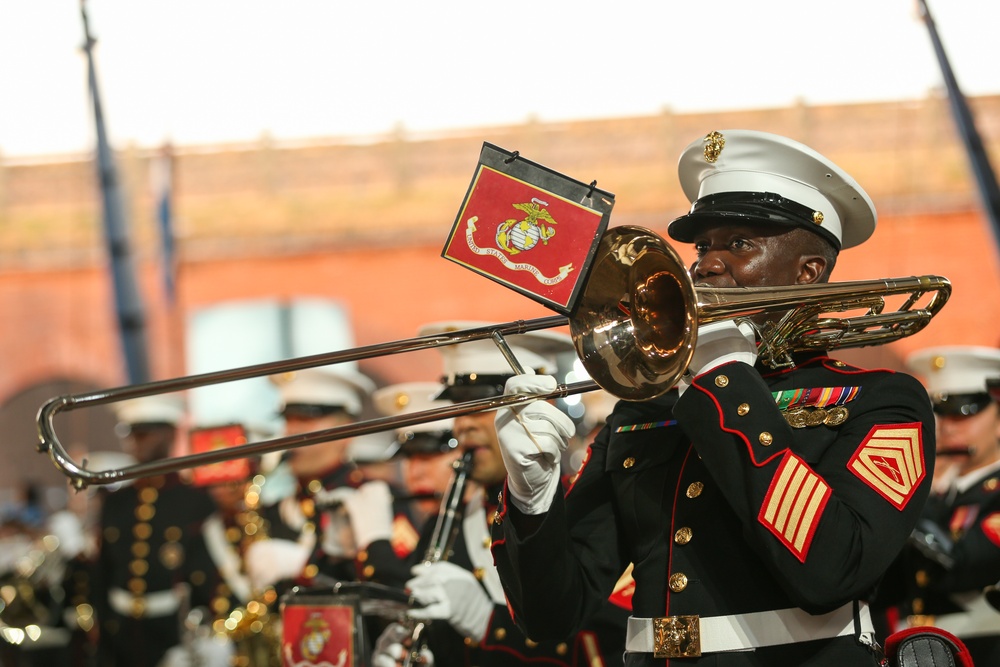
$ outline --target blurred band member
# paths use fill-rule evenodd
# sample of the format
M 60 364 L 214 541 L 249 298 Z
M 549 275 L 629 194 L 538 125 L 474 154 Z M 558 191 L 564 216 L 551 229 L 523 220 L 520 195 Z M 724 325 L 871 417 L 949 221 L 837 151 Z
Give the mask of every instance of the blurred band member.
M 203 490 L 191 487 L 175 472 L 141 479 L 110 493 L 104 501 L 100 515 L 101 541 L 95 578 L 95 605 L 101 625 L 100 652 L 108 664 L 132 667 L 155 667 L 167 651 L 181 642 L 180 630 L 181 616 L 189 606 L 192 584 L 189 558 L 193 540 L 204 520 L 213 511 L 213 502 Z M 184 416 L 183 403 L 171 394 L 139 398 L 117 404 L 117 415 L 124 434 L 125 451 L 141 464 L 169 457 L 177 440 L 178 428 Z
M 951 346 L 921 350 L 907 360 L 910 370 L 924 378 L 936 414 L 938 464 L 950 469 L 930 497 L 916 532 L 921 550 L 910 549 L 905 555 L 909 594 L 901 612 L 910 625 L 934 625 L 950 632 L 964 641 L 977 665 L 1000 664 L 1000 616 L 984 597 L 983 589 L 1000 579 L 1000 408 L 987 389 L 988 381 L 1000 379 L 1000 349 L 968 346 Z

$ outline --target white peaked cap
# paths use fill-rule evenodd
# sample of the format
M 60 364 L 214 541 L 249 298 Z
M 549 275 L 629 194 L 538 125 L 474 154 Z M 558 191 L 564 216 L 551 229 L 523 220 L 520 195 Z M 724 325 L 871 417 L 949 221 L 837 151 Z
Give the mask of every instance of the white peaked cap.
M 730 220 L 734 225 L 740 221 L 740 213 L 747 216 L 745 220 L 811 229 L 833 242 L 838 249 L 856 246 L 868 239 L 875 230 L 876 214 L 873 202 L 855 180 L 831 161 L 807 146 L 782 136 L 757 131 L 736 129 L 714 132 L 691 143 L 681 154 L 678 170 L 682 190 L 693 205 L 690 213 L 673 221 L 667 229 L 671 238 L 690 243 L 700 223 L 708 221 Z M 783 205 L 765 198 L 725 199 L 725 193 L 768 193 L 777 195 L 798 205 Z
M 511 366 L 492 340 L 487 339 L 445 346 L 438 348 L 442 355 L 446 383 L 455 377 L 472 374 L 487 375 L 514 375 Z M 575 350 L 572 340 L 568 335 L 546 331 L 538 331 L 504 337 L 514 355 L 525 369 L 531 369 L 540 374 L 554 374 L 557 370 L 557 355 Z M 488 326 L 492 323 L 471 321 L 450 321 L 428 324 L 420 328 L 418 335 L 430 335 Z
M 375 409 L 383 416 L 394 416 L 410 414 L 452 405 L 451 401 L 435 399 L 445 388 L 438 382 L 405 382 L 378 389 L 372 396 Z M 444 431 L 453 429 L 454 418 L 446 418 L 429 422 L 402 427 L 396 431 L 423 432 Z
M 374 381 L 359 372 L 328 366 L 329 367 L 309 368 L 273 376 L 270 378 L 278 387 L 282 409 L 293 404 L 338 407 L 355 416 L 361 414 L 364 398 L 375 390 Z
M 943 346 L 921 350 L 908 357 L 906 363 L 910 371 L 923 378 L 929 393 L 936 396 L 951 394 L 987 393 L 987 380 L 1000 378 L 1000 349 L 981 346 Z
M 176 426 L 180 424 L 185 414 L 185 407 L 183 399 L 175 394 L 162 394 L 133 398 L 114 404 L 114 411 L 119 421 L 128 425 L 162 423 Z

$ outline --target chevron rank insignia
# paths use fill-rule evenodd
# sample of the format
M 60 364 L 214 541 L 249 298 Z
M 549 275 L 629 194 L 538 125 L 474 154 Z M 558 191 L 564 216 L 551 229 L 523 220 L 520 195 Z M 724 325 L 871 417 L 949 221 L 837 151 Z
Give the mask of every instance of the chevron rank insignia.
M 800 560 L 804 562 L 820 518 L 831 493 L 829 485 L 803 461 L 789 452 L 774 476 L 757 518 Z
M 926 472 L 923 452 L 921 423 L 916 422 L 907 424 L 877 425 L 873 427 L 848 463 L 848 468 L 860 479 L 899 510 L 903 509 L 924 478 Z
M 982 521 L 981 526 L 984 533 L 987 537 L 995 546 L 1000 547 L 1000 512 L 993 512 Z

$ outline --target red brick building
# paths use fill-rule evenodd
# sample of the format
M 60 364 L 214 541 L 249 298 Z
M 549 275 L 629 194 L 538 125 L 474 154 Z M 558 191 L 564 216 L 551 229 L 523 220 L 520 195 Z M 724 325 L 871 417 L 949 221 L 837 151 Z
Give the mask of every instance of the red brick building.
M 947 276 L 955 286 L 951 301 L 925 331 L 890 345 L 842 352 L 843 359 L 901 369 L 901 359 L 917 348 L 941 344 L 1000 345 L 1000 250 L 983 215 L 974 179 L 944 99 L 932 98 L 897 103 L 776 109 L 500 127 L 454 135 L 389 137 L 365 143 L 318 141 L 304 145 L 279 145 L 264 138 L 255 146 L 175 147 L 177 176 L 178 289 L 176 303 L 168 304 L 163 293 L 153 206 L 147 183 L 152 150 L 128 148 L 117 156 L 124 182 L 154 378 L 185 375 L 184 322 L 201 308 L 235 300 L 320 296 L 344 303 L 359 346 L 411 337 L 422 323 L 445 319 L 506 321 L 552 314 L 541 306 L 439 257 L 485 140 L 583 181 L 594 181 L 617 196 L 611 225 L 644 225 L 665 236 L 665 224 L 687 208 L 676 179 L 676 159 L 684 145 L 710 130 L 743 127 L 775 132 L 801 140 L 839 163 L 865 187 L 881 212 L 873 240 L 842 255 L 833 278 L 839 281 L 931 274 Z M 0 471 L 0 489 L 11 486 L 17 474 L 59 484 L 55 467 L 33 452 L 35 412 L 44 400 L 56 394 L 121 384 L 124 378 L 107 258 L 102 239 L 100 199 L 93 162 L 84 158 L 21 161 L 8 157 L 0 165 L 0 305 L 6 324 L 0 332 L 0 348 L 7 352 L 0 380 L 0 424 L 7 435 L 3 452 L 22 469 Z M 362 368 L 380 384 L 437 378 L 436 352 L 362 362 Z M 1000 150 L 1000 96 L 970 99 L 982 135 L 994 157 Z M 68 414 L 66 442 L 85 441 L 111 421 L 110 415 L 87 417 Z M 254 336 L 254 331 L 232 331 L 233 337 Z

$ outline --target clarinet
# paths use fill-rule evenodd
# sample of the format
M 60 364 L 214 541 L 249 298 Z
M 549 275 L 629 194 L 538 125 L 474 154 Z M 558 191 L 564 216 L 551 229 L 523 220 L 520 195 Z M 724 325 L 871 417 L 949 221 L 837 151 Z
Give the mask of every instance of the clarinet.
M 464 512 L 463 495 L 473 467 L 473 451 L 469 450 L 453 463 L 454 473 L 443 499 L 435 524 L 431 539 L 424 556 L 423 565 L 449 559 L 453 552 L 454 543 L 459 531 Z M 418 621 L 412 630 L 410 640 L 410 648 L 403 661 L 404 667 L 420 664 L 420 652 L 425 642 L 422 637 L 426 624 Z

